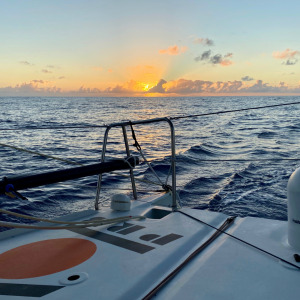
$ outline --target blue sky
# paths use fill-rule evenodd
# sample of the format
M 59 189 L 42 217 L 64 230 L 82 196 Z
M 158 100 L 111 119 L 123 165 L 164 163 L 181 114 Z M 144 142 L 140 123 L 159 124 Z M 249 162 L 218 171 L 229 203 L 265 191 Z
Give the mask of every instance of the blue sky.
M 0 2 L 1 17 L 0 22 L 0 96 L 13 95 L 47 95 L 132 96 L 149 95 L 153 96 L 247 94 L 300 94 L 300 75 L 299 71 L 300 43 L 298 36 L 300 25 L 299 17 L 300 1 L 258 1 L 254 3 L 249 1 L 157 0 L 152 1 L 136 0 L 88 0 L 84 1 L 74 0 L 49 1 L 45 0 L 11 0 Z

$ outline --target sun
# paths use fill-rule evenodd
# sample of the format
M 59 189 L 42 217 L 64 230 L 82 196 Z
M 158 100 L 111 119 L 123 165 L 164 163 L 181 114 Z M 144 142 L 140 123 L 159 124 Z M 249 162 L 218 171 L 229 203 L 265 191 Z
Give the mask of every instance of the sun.
M 144 91 L 148 91 L 155 85 L 152 84 L 144 83 L 141 85 L 143 85 L 143 89 Z
M 150 90 L 149 89 L 149 84 L 144 84 L 143 90 L 146 91 Z

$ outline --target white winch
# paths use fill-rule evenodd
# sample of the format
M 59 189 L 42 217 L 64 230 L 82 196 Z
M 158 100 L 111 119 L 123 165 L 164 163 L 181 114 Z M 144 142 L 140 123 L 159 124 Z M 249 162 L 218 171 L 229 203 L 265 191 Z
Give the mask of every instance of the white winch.
M 112 210 L 121 211 L 129 211 L 131 207 L 131 203 L 130 199 L 127 195 L 123 194 L 116 194 L 112 196 L 111 201 L 111 208 Z
M 291 246 L 300 252 L 300 167 L 293 172 L 293 173 L 289 179 L 288 184 L 287 190 L 288 198 L 288 241 Z

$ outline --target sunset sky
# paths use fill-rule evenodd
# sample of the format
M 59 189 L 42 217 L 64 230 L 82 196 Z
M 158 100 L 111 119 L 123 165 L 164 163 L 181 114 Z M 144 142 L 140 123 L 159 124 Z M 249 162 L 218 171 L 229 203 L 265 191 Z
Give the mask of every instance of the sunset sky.
M 300 94 L 300 0 L 263 0 L 259 1 L 215 0 L 53 0 L 1 0 L 0 5 L 1 12 L 0 25 L 0 96 L 171 96 L 244 95 L 283 95 Z

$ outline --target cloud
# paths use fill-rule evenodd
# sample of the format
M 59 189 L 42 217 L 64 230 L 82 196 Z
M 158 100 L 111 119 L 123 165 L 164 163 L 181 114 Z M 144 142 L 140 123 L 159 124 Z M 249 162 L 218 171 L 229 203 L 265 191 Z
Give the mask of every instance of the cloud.
M 113 87 L 109 87 L 104 90 L 104 92 L 114 94 L 114 93 L 119 94 L 124 94 L 124 93 L 126 94 L 130 93 L 130 90 L 129 90 L 125 87 L 121 85 L 117 85 Z
M 279 51 L 273 52 L 272 56 L 276 59 L 285 60 L 282 64 L 290 66 L 291 65 L 295 65 L 298 61 L 297 57 L 300 55 L 300 52 L 296 50 L 294 51 L 290 49 L 287 48 L 287 49 L 281 52 Z
M 285 65 L 294 65 L 299 61 L 296 59 L 292 60 L 288 59 L 288 60 L 282 63 Z
M 267 83 L 265 83 L 261 80 L 257 80 L 252 86 L 246 86 L 244 87 L 239 91 L 243 92 L 248 93 L 266 93 L 264 94 L 271 93 L 279 93 L 286 92 L 288 91 L 288 87 L 282 82 L 280 82 L 279 86 L 271 86 Z M 293 92 L 292 88 L 289 92 Z M 298 93 L 300 90 L 300 88 L 299 90 Z
M 178 79 L 180 80 L 170 81 L 164 85 L 165 91 L 166 93 L 185 94 L 205 94 L 210 93 L 208 94 L 219 93 L 226 93 L 238 91 L 243 85 L 241 81 L 216 82 L 210 81 L 198 80 L 194 80 Z
M 62 68 L 58 65 L 54 65 L 50 64 L 45 67 L 48 69 L 59 70 Z
M 53 72 L 46 69 L 42 69 L 42 72 L 48 74 L 52 73 Z
M 61 76 L 57 78 L 59 79 L 59 80 L 67 78 L 65 76 Z
M 33 80 L 30 82 L 35 83 L 40 83 L 43 84 L 47 82 L 43 80 Z
M 143 96 L 157 94 L 167 96 L 192 96 L 225 95 L 249 95 L 253 94 L 268 95 L 274 95 L 295 94 L 300 95 L 300 81 L 298 86 L 294 87 L 290 87 L 284 82 L 280 82 L 275 86 L 261 80 L 257 80 L 252 83 L 248 82 L 252 79 L 248 76 L 242 77 L 249 80 L 220 81 L 194 80 L 181 78 L 176 80 L 167 81 L 161 78 L 158 83 L 147 91 L 143 82 L 133 80 L 120 84 L 102 89 L 95 87 L 86 87 L 82 86 L 77 89 L 64 91 L 52 84 L 51 82 L 42 80 L 33 80 L 27 83 L 24 83 L 13 86 L 4 87 L 0 88 L 0 96 L 59 96 L 90 97 L 113 96 L 117 97 L 124 96 Z
M 165 90 L 163 86 L 166 82 L 167 84 L 167 81 L 163 79 L 159 79 L 161 80 L 157 83 L 157 85 L 153 87 L 148 90 L 148 93 L 165 93 Z
M 249 76 L 245 76 L 240 79 L 243 81 L 251 81 L 255 79 Z
M 232 58 L 233 57 L 233 53 L 227 53 L 227 54 L 223 56 L 226 58 Z
M 160 87 L 157 91 L 157 93 L 164 93 L 164 95 L 207 95 L 230 94 L 281 94 L 285 93 L 296 94 L 300 94 L 300 85 L 295 88 L 289 88 L 286 83 L 282 82 L 275 86 L 270 85 L 260 80 L 255 81 L 253 84 L 246 84 L 242 81 L 237 80 L 233 81 L 224 81 L 226 82 L 219 81 L 215 82 L 211 81 L 199 80 L 191 80 L 180 78 L 182 79 L 174 80 L 167 82 L 162 79 L 158 85 Z M 253 79 L 246 75 L 245 78 L 253 80 Z M 155 93 L 154 89 L 150 92 Z
M 210 46 L 213 46 L 214 44 L 213 40 L 206 38 L 198 38 L 194 40 L 194 43 L 199 44 Z
M 223 60 L 220 62 L 221 67 L 222 66 L 229 66 L 233 64 L 233 62 L 227 59 Z
M 83 86 L 82 86 L 76 91 L 75 92 L 82 94 L 97 94 L 101 93 L 101 90 L 97 88 L 86 88 Z
M 57 86 L 46 86 L 49 82 L 41 80 L 33 80 L 28 83 L 25 83 L 19 84 L 13 87 L 11 86 L 0 88 L 0 95 L 3 96 L 52 96 L 61 95 L 62 93 L 61 89 L 56 87 Z
M 194 58 L 195 61 L 197 62 L 201 61 L 205 61 L 211 64 L 216 65 L 218 64 L 222 66 L 228 66 L 234 63 L 229 59 L 231 59 L 233 55 L 232 53 L 228 53 L 223 56 L 224 55 L 218 54 L 212 55 L 212 51 L 210 50 L 206 50 L 208 51 L 204 51 L 201 55 Z
M 122 84 L 117 84 L 117 85 L 113 87 L 109 87 L 102 91 L 105 93 L 114 94 L 124 94 L 141 93 L 145 93 L 145 84 L 142 82 L 134 80 L 130 80 Z
M 160 55 L 161 54 L 174 55 L 178 55 L 187 51 L 188 48 L 185 46 L 179 47 L 176 45 L 172 46 L 171 46 L 166 49 L 163 49 L 159 50 Z
M 28 66 L 33 66 L 35 65 L 27 61 L 21 61 L 18 63 Z
M 273 54 L 272 54 L 274 58 L 279 59 L 288 59 L 293 58 L 298 55 L 300 54 L 300 52 L 296 50 L 297 51 L 292 51 L 291 49 L 287 49 L 281 52 L 279 51 L 273 52 Z
M 210 63 L 215 64 L 213 65 L 218 64 L 219 64 L 223 66 L 228 66 L 234 63 L 229 59 L 227 59 L 232 57 L 232 53 L 229 53 L 227 54 L 223 57 L 221 54 L 217 54 L 211 57 L 210 59 Z
M 215 55 L 210 58 L 210 62 L 213 64 L 221 64 L 222 60 L 222 56 L 221 54 L 217 54 Z
M 166 93 L 185 94 L 199 93 L 203 93 L 205 90 L 209 89 L 213 82 L 209 81 L 196 80 L 194 81 L 192 80 L 180 79 L 178 80 L 174 80 L 169 82 L 164 85 Z
M 200 56 L 194 58 L 194 59 L 197 63 L 199 61 L 208 60 L 210 58 L 211 54 L 211 50 L 206 50 L 208 51 L 204 51 Z

